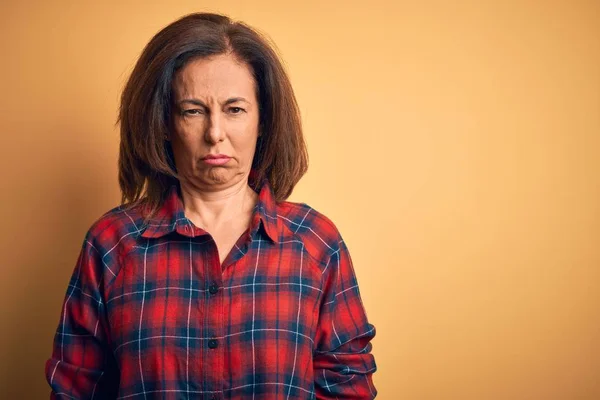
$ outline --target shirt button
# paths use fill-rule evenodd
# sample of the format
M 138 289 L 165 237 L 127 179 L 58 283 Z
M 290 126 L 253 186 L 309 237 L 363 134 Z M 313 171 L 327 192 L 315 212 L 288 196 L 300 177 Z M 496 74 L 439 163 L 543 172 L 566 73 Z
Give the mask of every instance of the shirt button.
M 186 224 L 184 227 L 184 230 L 186 233 L 189 232 L 189 228 Z
M 210 339 L 208 342 L 208 346 L 210 349 L 214 349 L 218 347 L 218 341 L 215 339 Z
M 214 295 L 215 294 L 217 293 L 219 289 L 218 285 L 214 282 L 210 285 L 209 290 L 210 294 Z

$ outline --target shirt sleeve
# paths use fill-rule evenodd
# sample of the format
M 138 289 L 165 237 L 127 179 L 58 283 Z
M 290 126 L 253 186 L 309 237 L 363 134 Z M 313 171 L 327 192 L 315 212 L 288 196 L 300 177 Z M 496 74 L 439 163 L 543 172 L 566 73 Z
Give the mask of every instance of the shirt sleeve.
M 313 358 L 313 363 L 316 395 L 317 399 L 374 399 L 378 393 L 373 384 L 372 375 L 377 369 L 374 357 L 371 353 L 372 345 L 370 341 L 375 335 L 375 327 L 369 323 L 360 295 L 357 280 L 350 255 L 344 241 L 340 237 L 339 248 L 331 257 L 323 273 L 323 292 Z
M 97 248 L 91 242 L 88 234 L 84 242 L 69 283 L 63 303 L 59 323 L 54 337 L 52 354 L 45 364 L 46 378 L 51 388 L 50 399 L 105 399 L 116 398 L 116 391 L 114 373 L 116 369 L 110 363 L 114 358 L 108 348 L 107 342 L 108 334 L 104 303 L 101 294 L 103 275 L 102 260 Z

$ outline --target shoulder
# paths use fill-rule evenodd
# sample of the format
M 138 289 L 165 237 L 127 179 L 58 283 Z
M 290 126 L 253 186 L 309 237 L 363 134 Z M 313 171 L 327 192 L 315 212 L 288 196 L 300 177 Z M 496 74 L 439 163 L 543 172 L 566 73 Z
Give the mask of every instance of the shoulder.
M 333 254 L 338 253 L 343 242 L 342 236 L 334 222 L 326 215 L 305 203 L 285 201 L 278 204 L 278 218 L 286 230 L 295 236 L 297 240 L 301 241 L 305 249 L 312 257 L 321 262 L 326 264 Z
M 94 246 L 103 258 L 110 252 L 114 252 L 119 247 L 117 252 L 121 252 L 121 249 L 128 247 L 136 242 L 140 234 L 144 222 L 139 209 L 121 205 L 113 208 L 105 212 L 97 218 L 90 226 L 86 234 L 86 242 L 90 245 Z

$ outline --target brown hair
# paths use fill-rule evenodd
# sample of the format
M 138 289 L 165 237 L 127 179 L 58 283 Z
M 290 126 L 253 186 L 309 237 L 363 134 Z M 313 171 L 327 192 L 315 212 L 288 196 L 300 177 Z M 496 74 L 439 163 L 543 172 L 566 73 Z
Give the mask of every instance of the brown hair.
M 169 187 L 178 182 L 172 150 L 165 138 L 170 125 L 172 106 L 172 82 L 174 74 L 192 59 L 227 53 L 231 53 L 237 58 L 250 66 L 256 82 L 259 111 L 259 133 L 249 183 L 257 191 L 265 178 L 269 181 L 276 201 L 284 201 L 292 192 L 294 187 L 308 169 L 308 156 L 302 132 L 300 113 L 290 81 L 279 57 L 267 38 L 242 22 L 235 22 L 225 15 L 209 13 L 195 13 L 183 17 L 165 27 L 153 37 L 143 50 L 122 92 L 118 120 L 120 124 L 119 183 L 122 194 L 122 203 L 131 207 L 143 203 L 147 212 L 146 218 L 151 218 L 159 208 Z

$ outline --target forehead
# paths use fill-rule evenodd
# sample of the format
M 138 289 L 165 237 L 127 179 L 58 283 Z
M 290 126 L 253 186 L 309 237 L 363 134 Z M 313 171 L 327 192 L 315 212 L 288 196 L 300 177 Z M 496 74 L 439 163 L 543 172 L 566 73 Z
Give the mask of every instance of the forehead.
M 235 96 L 241 96 L 251 99 L 255 99 L 255 81 L 250 66 L 245 63 L 239 61 L 230 54 L 220 55 L 194 59 L 189 62 L 176 73 L 173 80 L 173 91 L 176 98 L 191 97 L 203 98 L 210 97 L 224 98 Z

